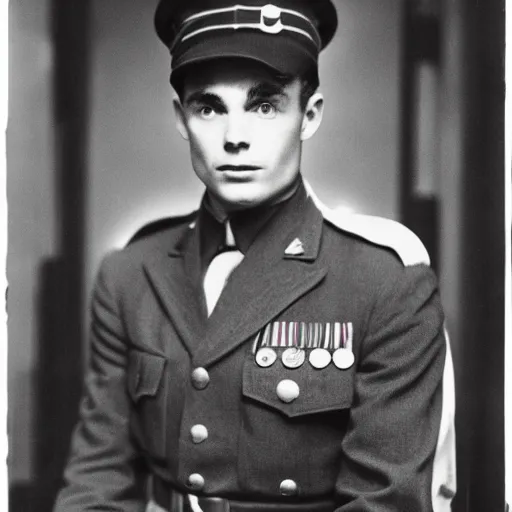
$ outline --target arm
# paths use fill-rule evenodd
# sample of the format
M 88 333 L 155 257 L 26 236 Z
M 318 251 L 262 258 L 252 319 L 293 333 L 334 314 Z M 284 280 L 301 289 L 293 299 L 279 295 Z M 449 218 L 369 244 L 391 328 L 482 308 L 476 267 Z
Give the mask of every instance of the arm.
M 343 442 L 344 457 L 337 484 L 337 491 L 348 504 L 339 508 L 337 512 L 432 512 L 432 473 L 442 412 L 442 383 L 446 349 L 442 312 L 435 277 L 426 265 L 416 265 L 401 268 L 398 274 L 388 279 L 380 287 L 370 319 L 367 333 L 362 342 L 355 384 L 355 394 L 349 427 Z
M 123 327 L 114 297 L 113 287 L 110 281 L 109 263 L 110 259 L 106 258 L 102 265 L 93 293 L 90 365 L 86 379 L 85 390 L 80 409 L 80 419 L 73 436 L 70 456 L 64 476 L 66 484 L 58 496 L 54 512 L 114 511 L 123 512 L 138 512 L 144 510 L 143 489 L 143 466 L 131 439 L 129 429 L 130 407 L 125 384 L 127 352 L 124 337 Z

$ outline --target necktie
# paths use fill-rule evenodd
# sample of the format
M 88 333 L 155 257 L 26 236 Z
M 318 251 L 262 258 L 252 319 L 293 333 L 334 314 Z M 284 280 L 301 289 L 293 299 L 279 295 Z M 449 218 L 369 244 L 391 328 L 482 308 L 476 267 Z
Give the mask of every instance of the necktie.
M 226 231 L 225 250 L 214 257 L 209 265 L 204 278 L 203 285 L 207 308 L 208 316 L 210 316 L 215 306 L 230 275 L 233 271 L 240 263 L 244 256 L 236 247 L 234 243 L 234 238 L 228 220 L 225 224 Z

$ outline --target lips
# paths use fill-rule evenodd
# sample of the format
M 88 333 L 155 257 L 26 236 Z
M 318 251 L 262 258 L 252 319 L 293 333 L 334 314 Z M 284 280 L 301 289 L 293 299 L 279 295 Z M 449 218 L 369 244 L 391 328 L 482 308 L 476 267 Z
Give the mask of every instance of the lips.
M 219 171 L 253 171 L 260 170 L 261 168 L 257 166 L 249 165 L 222 165 L 217 167 L 218 172 Z

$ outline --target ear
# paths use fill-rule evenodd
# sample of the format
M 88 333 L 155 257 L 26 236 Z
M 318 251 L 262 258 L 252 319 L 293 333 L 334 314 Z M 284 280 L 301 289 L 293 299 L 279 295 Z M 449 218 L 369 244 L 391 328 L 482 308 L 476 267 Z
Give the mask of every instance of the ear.
M 301 134 L 301 140 L 306 140 L 312 137 L 318 129 L 321 123 L 323 116 L 324 100 L 323 96 L 320 92 L 316 92 L 310 97 L 306 106 L 302 123 Z
M 176 123 L 176 127 L 178 131 L 184 140 L 189 140 L 189 136 L 187 126 L 185 114 L 183 107 L 179 99 L 176 96 L 173 100 L 173 105 L 175 113 Z

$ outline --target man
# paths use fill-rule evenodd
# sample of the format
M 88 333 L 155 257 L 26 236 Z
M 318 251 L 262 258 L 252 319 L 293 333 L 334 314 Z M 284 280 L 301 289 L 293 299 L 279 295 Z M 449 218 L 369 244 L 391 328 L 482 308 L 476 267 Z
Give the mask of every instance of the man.
M 93 299 L 91 365 L 66 475 L 66 486 L 58 497 L 56 511 L 143 511 L 149 499 L 155 510 L 217 512 L 447 511 L 453 491 L 450 387 L 443 385 L 447 347 L 436 280 L 428 265 L 428 257 L 418 239 L 398 223 L 360 216 L 335 217 L 317 201 L 300 174 L 302 143 L 314 135 L 322 120 L 324 99 L 318 88 L 317 55 L 330 41 L 338 24 L 331 0 L 276 0 L 274 4 L 252 0 L 238 6 L 228 0 L 160 1 L 155 18 L 157 33 L 173 54 L 171 81 L 178 95 L 174 103 L 178 130 L 190 146 L 193 169 L 207 189 L 198 211 L 187 217 L 158 222 L 143 229 L 126 249 L 106 257 L 100 270 Z

